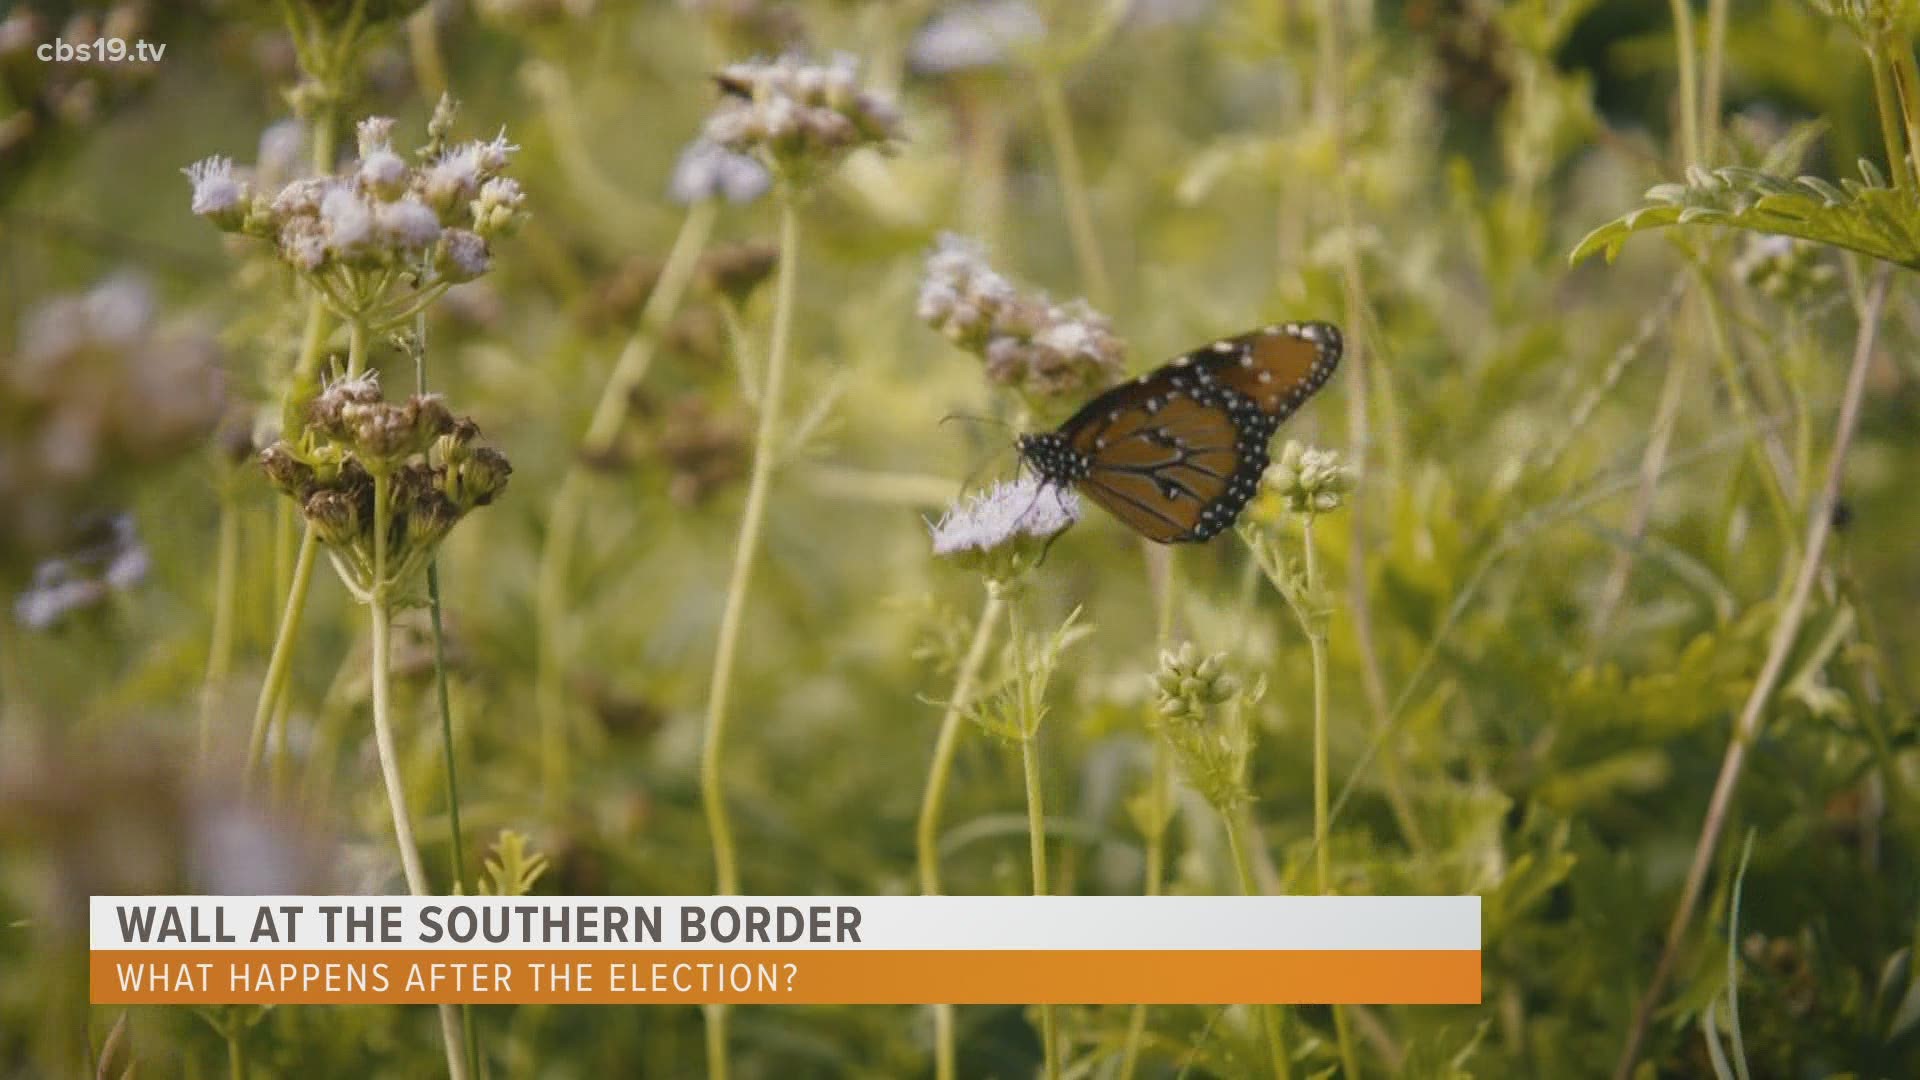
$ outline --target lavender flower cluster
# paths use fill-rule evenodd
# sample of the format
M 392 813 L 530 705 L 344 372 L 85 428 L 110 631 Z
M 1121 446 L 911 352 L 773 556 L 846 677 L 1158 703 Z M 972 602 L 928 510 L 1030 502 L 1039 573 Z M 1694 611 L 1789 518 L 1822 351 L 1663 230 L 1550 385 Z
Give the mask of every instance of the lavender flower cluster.
M 209 157 L 184 170 L 193 187 L 191 210 L 225 231 L 273 241 L 280 257 L 297 270 L 315 276 L 335 267 L 363 270 L 430 263 L 438 280 L 456 284 L 479 277 L 490 268 L 489 239 L 510 233 L 525 217 L 525 197 L 517 181 L 503 174 L 516 148 L 501 135 L 421 153 L 410 161 L 392 147 L 393 119 L 373 116 L 357 125 L 358 157 L 337 175 L 294 179 L 273 193 L 255 189 L 254 178 L 225 157 Z
M 1076 523 L 1082 515 L 1081 501 L 1075 492 L 1026 475 L 1014 481 L 999 483 L 952 506 L 938 522 L 929 524 L 934 555 L 988 567 L 997 562 L 1007 562 L 1003 569 L 1017 569 L 1044 548 L 1044 543 Z
M 715 77 L 724 97 L 705 123 L 705 137 L 726 150 L 756 153 L 783 177 L 801 178 L 828 167 L 852 151 L 864 147 L 884 147 L 900 137 L 901 117 L 892 101 L 859 87 L 855 58 L 841 53 L 825 64 L 809 63 L 791 53 L 774 60 L 754 60 L 727 65 Z
M 1113 333 L 1110 321 L 1081 299 L 1058 304 L 1043 293 L 1023 293 L 989 265 L 980 244 L 953 234 L 944 234 L 928 259 L 917 306 L 917 317 L 960 347 L 983 358 L 989 379 L 1038 398 L 1056 398 L 1103 386 L 1118 377 L 1124 368 L 1126 344 Z

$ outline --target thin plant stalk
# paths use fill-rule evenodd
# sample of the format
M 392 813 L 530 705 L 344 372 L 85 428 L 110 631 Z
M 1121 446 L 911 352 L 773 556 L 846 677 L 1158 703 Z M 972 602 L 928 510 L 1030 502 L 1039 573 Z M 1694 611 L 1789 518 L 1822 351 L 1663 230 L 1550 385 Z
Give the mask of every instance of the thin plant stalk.
M 285 694 L 292 656 L 309 592 L 318 544 L 317 536 L 309 525 L 305 530 L 289 577 L 287 599 L 257 706 L 250 737 L 245 776 L 250 783 L 264 756 L 268 734 Z M 368 352 L 368 331 L 364 321 L 352 320 L 349 325 L 348 377 L 358 376 L 364 369 Z M 309 342 L 318 342 L 320 338 L 317 331 L 309 331 Z M 311 354 L 316 365 L 320 347 L 314 343 Z M 295 372 L 296 387 L 301 383 L 300 372 Z M 300 363 L 305 364 L 308 358 L 304 354 Z
M 1261 894 L 1253 868 L 1246 828 L 1246 815 L 1224 809 L 1221 816 L 1242 895 L 1252 896 Z M 1284 1020 L 1280 1007 L 1269 1004 L 1259 1006 L 1259 1014 L 1274 1076 L 1283 1079 L 1291 1076 L 1291 1059 L 1285 1039 Z
M 465 867 L 457 759 L 453 728 L 444 644 L 443 606 L 437 552 L 428 562 L 427 577 L 433 662 L 448 803 L 452 893 L 464 893 Z M 470 1003 L 462 1002 L 459 1006 L 462 1040 L 469 1070 L 476 1075 L 480 1072 L 477 1036 Z M 414 331 L 416 344 L 415 389 L 417 394 L 426 395 L 426 317 L 423 309 L 415 317 Z
M 566 588 L 571 569 L 574 541 L 580 526 L 590 483 L 585 461 L 609 454 L 629 411 L 631 396 L 648 372 L 662 331 L 679 305 L 710 234 L 718 205 L 709 199 L 693 206 L 684 220 L 659 279 L 643 307 L 634 332 L 621 353 L 595 407 L 579 452 L 558 485 L 550 511 L 537 577 L 536 615 L 538 643 L 535 697 L 540 723 L 543 790 L 550 805 L 557 802 L 570 774 L 570 748 L 566 720 L 562 637 L 567 605 Z
M 223 1033 L 225 1037 L 229 1080 L 244 1080 L 247 1076 L 247 1066 L 244 1051 L 236 1026 L 230 1017 Z
M 318 543 L 316 535 L 309 529 L 303 537 L 290 577 L 289 590 L 257 706 L 249 739 L 245 771 L 246 778 L 250 784 L 264 759 L 268 733 L 279 700 L 285 690 L 300 621 L 305 610 Z
M 916 846 L 922 895 L 939 895 L 942 890 L 939 872 L 939 830 L 947 786 L 967 707 L 970 703 L 1005 604 L 1000 588 L 991 583 L 969 647 L 956 674 L 953 691 L 943 712 L 916 829 Z M 952 1080 L 957 1075 L 953 1005 L 937 1004 L 933 1006 L 935 1026 L 935 1063 L 937 1080 Z
M 390 521 L 389 495 L 391 479 L 383 470 L 374 473 L 373 574 L 374 583 L 370 598 L 372 711 L 376 746 L 404 874 L 412 896 L 432 895 L 409 818 L 391 718 L 390 663 L 390 614 L 387 595 L 387 538 Z M 448 1003 L 438 1007 L 450 1078 L 464 1080 L 468 1076 L 457 1009 Z
M 1916 70 L 1914 55 L 1909 46 L 1898 38 L 1890 38 L 1884 46 L 1891 68 L 1905 135 L 1905 145 L 1909 148 L 1920 146 L 1920 71 Z M 1904 163 L 1908 170 L 1919 168 L 1909 155 Z
M 1774 624 L 1765 659 L 1734 726 L 1676 909 L 1652 977 L 1640 996 L 1614 1076 L 1618 1080 L 1630 1077 L 1653 1012 L 1662 998 L 1703 892 L 1744 768 L 1747 752 L 1754 742 L 1803 623 L 1833 525 L 1833 511 L 1844 476 L 1846 457 L 1858 422 L 1888 285 L 1889 268 L 1879 269 L 1862 313 L 1822 490 L 1809 506 L 1806 538 L 1792 586 Z
M 778 446 L 779 411 L 784 389 L 796 288 L 799 241 L 797 193 L 788 182 L 780 185 L 780 255 L 776 278 L 775 308 L 749 486 L 736 545 L 735 558 L 720 626 L 710 687 L 700 767 L 702 801 L 713 849 L 718 894 L 729 895 L 739 892 L 738 868 L 723 786 L 722 754 L 734 663 L 754 564 L 757 558 Z M 726 1012 L 724 1006 L 710 1006 L 705 1012 L 709 1078 L 723 1080 L 728 1072 L 726 1045 Z
M 1339 224 L 1347 239 L 1342 248 L 1343 311 L 1347 326 L 1347 365 L 1352 374 L 1347 401 L 1348 433 L 1353 463 L 1364 472 L 1372 444 L 1371 410 L 1374 369 L 1367 351 L 1373 320 L 1369 320 L 1363 267 L 1355 237 L 1358 231 L 1351 184 L 1347 180 L 1346 126 L 1342 115 L 1345 74 L 1340 5 L 1329 2 L 1322 8 L 1319 32 L 1320 74 L 1315 105 L 1330 138 L 1340 178 L 1333 189 Z M 1366 566 L 1367 538 L 1363 500 L 1357 496 L 1349 501 L 1349 576 L 1347 598 L 1362 678 L 1376 731 L 1385 730 L 1391 720 L 1386 685 L 1374 636 Z M 1426 840 L 1405 788 L 1398 746 L 1387 747 L 1382 777 L 1389 805 L 1404 840 L 1417 855 L 1426 851 Z M 1395 441 L 1389 440 L 1387 464 L 1397 473 L 1401 456 Z M 1380 400 L 1384 406 L 1393 400 L 1382 377 Z M 1389 487 L 1398 487 L 1398 477 L 1390 477 Z
M 1150 826 L 1144 836 L 1143 894 L 1149 896 L 1161 895 L 1165 873 L 1167 807 L 1171 798 L 1172 761 L 1164 739 L 1154 737 L 1150 742 L 1150 774 L 1148 780 L 1147 814 Z M 1163 650 L 1170 646 L 1174 617 L 1175 562 L 1173 549 L 1143 541 L 1156 607 L 1156 647 Z M 1146 1027 L 1147 1005 L 1136 1004 L 1130 1007 L 1119 1075 L 1124 1080 L 1129 1080 L 1136 1072 Z
M 1020 747 L 1025 788 L 1032 887 L 1032 896 L 1047 896 L 1049 891 L 1044 819 L 1044 803 L 1037 744 L 1040 724 L 1039 711 L 1040 703 L 1032 699 L 1027 647 L 1017 602 L 1009 604 L 1007 616 L 1018 709 L 1021 718 Z M 1051 1004 L 1038 1006 L 1042 1024 L 1043 1076 L 1050 1080 L 1060 1080 L 1056 1012 Z
M 283 420 L 291 415 L 315 388 L 327 336 L 329 310 L 319 289 L 313 289 L 309 299 L 300 346 L 287 384 L 282 405 Z M 312 572 L 311 535 L 300 543 L 301 554 L 306 556 L 306 570 L 301 569 L 300 555 L 296 555 L 296 509 L 290 502 L 280 501 L 275 510 L 274 556 L 275 594 L 293 597 L 297 591 L 303 604 Z M 312 119 L 311 166 L 316 176 L 331 173 L 336 146 L 336 107 L 324 104 Z M 298 636 L 298 619 L 288 622 L 283 611 L 282 632 Z M 262 707 L 270 717 L 274 702 L 264 702 Z M 330 91 L 324 98 L 330 102 L 336 98 Z M 280 691 L 269 682 L 275 694 Z
M 1668 451 L 1695 362 L 1693 350 L 1685 350 L 1668 365 L 1652 423 L 1651 434 L 1640 463 L 1637 486 L 1625 534 L 1630 544 L 1639 544 L 1649 526 L 1658 483 L 1665 470 Z M 1616 552 L 1589 622 L 1588 664 L 1597 659 L 1611 627 L 1613 619 L 1630 583 L 1634 564 L 1634 553 L 1629 546 Z
M 1792 562 L 1798 555 L 1795 522 L 1782 474 L 1785 465 L 1776 463 L 1769 450 L 1776 435 L 1762 428 L 1731 345 L 1726 325 L 1726 315 L 1705 271 L 1696 264 L 1694 270 L 1696 284 L 1701 293 L 1703 312 L 1714 356 L 1738 422 L 1746 433 L 1752 468 L 1756 472 L 1788 552 L 1787 562 Z
M 1705 60 L 1702 79 L 1700 126 L 1703 141 L 1702 152 L 1706 159 L 1714 157 L 1720 124 L 1719 120 L 1722 98 L 1724 60 L 1729 10 L 1728 0 L 1708 0 Z
M 1694 21 L 1688 0 L 1670 0 L 1670 10 L 1674 25 L 1676 58 L 1678 73 L 1678 104 L 1683 164 L 1696 165 L 1701 163 L 1700 113 L 1695 51 Z
M 1051 70 L 1041 70 L 1036 77 L 1037 92 L 1049 143 L 1058 168 L 1071 241 L 1080 273 L 1093 302 L 1102 308 L 1111 304 L 1112 293 L 1078 149 L 1074 138 L 1069 108 L 1059 74 Z
M 1314 838 L 1316 889 L 1320 895 L 1331 895 L 1329 796 L 1330 792 L 1327 634 L 1325 624 L 1303 619 L 1303 626 L 1308 637 L 1313 683 L 1313 759 Z M 1320 576 L 1313 535 L 1314 515 L 1308 514 L 1302 517 L 1303 562 L 1308 603 L 1320 595 Z M 1352 1080 L 1360 1076 L 1353 1040 L 1344 1008 L 1335 1004 L 1332 1009 L 1338 1047 L 1344 1076 Z
M 1875 87 L 1877 111 L 1890 172 L 1896 187 L 1904 191 L 1913 191 L 1920 183 L 1908 151 L 1910 146 L 1920 146 L 1920 131 L 1915 130 L 1915 119 L 1908 110 L 1920 88 L 1902 83 L 1916 83 L 1911 55 L 1900 41 L 1889 34 L 1875 34 L 1867 43 L 1867 53 Z
M 202 691 L 198 730 L 198 749 L 203 760 L 211 751 L 213 718 L 223 696 L 223 689 L 230 675 L 233 652 L 234 624 L 239 592 L 238 571 L 241 516 L 232 483 L 222 483 L 219 513 L 213 614 L 206 671 Z

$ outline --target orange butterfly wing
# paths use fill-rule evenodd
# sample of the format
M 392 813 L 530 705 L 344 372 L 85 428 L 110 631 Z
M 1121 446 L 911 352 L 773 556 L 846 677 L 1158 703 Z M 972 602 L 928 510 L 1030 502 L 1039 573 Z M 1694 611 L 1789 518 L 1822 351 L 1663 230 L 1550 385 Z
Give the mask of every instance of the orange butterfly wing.
M 1254 492 L 1267 463 L 1266 444 L 1274 425 L 1248 398 L 1222 386 L 1203 373 L 1170 366 L 1095 400 L 1104 409 L 1084 411 L 1062 428 L 1069 449 L 1089 464 L 1077 486 L 1087 495 L 1144 536 L 1161 543 L 1206 540 L 1230 523 Z
M 1157 543 L 1205 541 L 1232 523 L 1255 492 L 1268 462 L 1267 444 L 1279 425 L 1330 378 L 1343 352 L 1340 331 L 1329 323 L 1281 323 L 1196 349 L 1151 372 L 1095 397 L 1047 439 L 1059 456 L 1051 462 L 1033 459 L 1050 482 L 1073 484 L 1131 528 Z
M 1344 345 L 1339 330 L 1329 323 L 1316 322 L 1277 324 L 1232 338 L 1224 339 L 1187 355 L 1189 362 L 1203 365 L 1220 382 L 1252 399 L 1263 413 L 1278 421 L 1286 419 L 1330 379 L 1341 357 Z

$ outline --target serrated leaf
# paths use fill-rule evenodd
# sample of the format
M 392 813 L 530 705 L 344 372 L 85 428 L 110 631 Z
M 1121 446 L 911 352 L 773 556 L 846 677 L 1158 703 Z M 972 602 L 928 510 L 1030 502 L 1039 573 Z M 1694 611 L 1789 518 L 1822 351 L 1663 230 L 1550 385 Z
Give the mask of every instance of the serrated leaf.
M 1569 260 L 1574 263 L 1602 251 L 1611 262 L 1630 234 L 1673 225 L 1713 225 L 1793 238 L 1853 251 L 1897 265 L 1920 269 L 1920 203 L 1912 193 L 1887 188 L 1877 169 L 1862 168 L 1862 180 L 1844 179 L 1839 186 L 1820 177 L 1801 176 L 1792 180 L 1746 167 L 1726 167 L 1711 172 L 1691 167 L 1687 184 L 1657 184 L 1646 192 L 1647 205 L 1633 209 L 1615 221 L 1593 230 L 1575 246 Z

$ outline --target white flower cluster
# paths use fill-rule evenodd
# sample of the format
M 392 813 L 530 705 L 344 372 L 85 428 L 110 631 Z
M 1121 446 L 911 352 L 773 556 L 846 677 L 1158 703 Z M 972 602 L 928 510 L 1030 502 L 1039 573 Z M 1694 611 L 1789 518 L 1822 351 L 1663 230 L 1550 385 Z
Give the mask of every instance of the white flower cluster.
M 392 148 L 392 119 L 372 116 L 358 124 L 358 158 L 338 175 L 291 180 L 272 195 L 254 188 L 253 178 L 222 156 L 205 159 L 184 170 L 193 187 L 191 210 L 224 230 L 275 241 L 281 258 L 298 270 L 315 275 L 333 267 L 375 269 L 430 261 L 439 279 L 451 283 L 473 280 L 490 269 L 489 238 L 510 233 L 524 219 L 524 195 L 517 181 L 503 174 L 516 147 L 503 136 L 456 145 L 411 162 Z
M 728 150 L 759 153 L 780 174 L 793 177 L 832 165 L 849 152 L 866 146 L 883 147 L 900 137 L 900 113 L 890 100 L 859 87 L 855 58 L 841 53 L 825 64 L 809 63 L 794 55 L 730 64 L 714 76 L 724 95 L 705 125 L 705 136 Z
M 966 0 L 937 12 L 915 35 L 908 50 L 908 65 L 915 74 L 942 75 L 1008 66 L 1013 54 L 1036 45 L 1045 37 L 1047 26 L 1041 14 L 1027 0 Z
M 1113 333 L 1110 321 L 1081 299 L 1058 304 L 1041 292 L 1023 294 L 989 265 L 980 244 L 953 234 L 944 234 L 928 259 L 917 306 L 917 316 L 955 344 L 983 358 L 989 379 L 1039 397 L 1058 397 L 1110 383 L 1124 368 L 1125 343 Z
M 1351 476 L 1337 451 L 1306 447 L 1296 441 L 1288 440 L 1276 462 L 1270 465 L 1263 477 L 1264 485 L 1277 493 L 1294 514 L 1311 514 L 1328 512 L 1339 508 L 1351 486 Z
M 703 135 L 689 143 L 678 159 L 669 181 L 669 198 L 684 206 L 720 198 L 735 204 L 749 204 L 764 194 L 771 186 L 771 177 L 765 166 L 751 155 L 729 149 Z
M 146 578 L 151 563 L 147 550 L 138 538 L 131 515 L 117 514 L 102 524 L 100 538 L 65 556 L 44 560 L 36 566 L 30 583 L 16 598 L 14 608 L 15 621 L 30 630 L 46 630 L 74 613 L 104 603 L 114 592 L 129 590 Z
M 987 491 L 976 493 L 951 507 L 938 522 L 929 524 L 935 556 L 983 555 L 1022 541 L 1049 539 L 1076 523 L 1083 513 L 1078 494 L 1029 474 L 1011 482 L 997 483 Z

